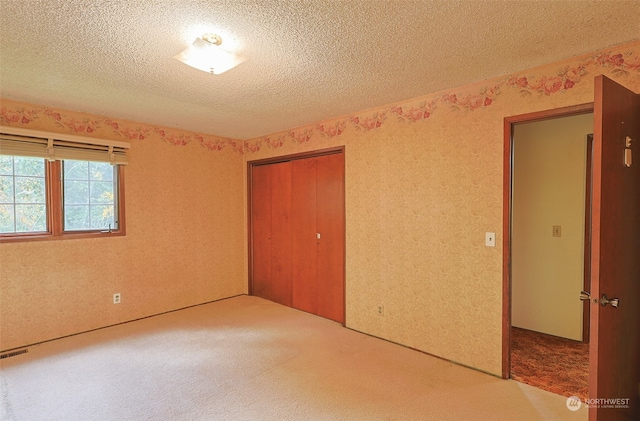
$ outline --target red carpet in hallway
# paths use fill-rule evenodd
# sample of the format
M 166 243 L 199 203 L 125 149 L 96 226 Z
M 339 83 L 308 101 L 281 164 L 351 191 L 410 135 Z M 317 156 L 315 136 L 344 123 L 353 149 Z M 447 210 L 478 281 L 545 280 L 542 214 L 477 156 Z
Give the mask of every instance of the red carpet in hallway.
M 512 327 L 511 332 L 511 377 L 515 380 L 558 394 L 569 397 L 573 395 L 584 399 L 588 398 L 588 344 L 572 340 L 523 329 Z

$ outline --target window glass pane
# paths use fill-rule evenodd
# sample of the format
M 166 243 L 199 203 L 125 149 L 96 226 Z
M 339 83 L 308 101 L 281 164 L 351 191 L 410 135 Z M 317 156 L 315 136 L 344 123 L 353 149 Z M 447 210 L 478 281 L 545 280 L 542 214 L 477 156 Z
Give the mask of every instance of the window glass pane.
M 0 203 L 5 203 L 5 204 L 14 202 L 14 177 L 10 176 L 0 176 Z
M 29 205 L 17 204 L 15 206 L 16 228 L 16 232 L 33 232 L 46 231 L 46 207 L 44 204 L 40 205 Z
M 11 233 L 15 232 L 15 222 L 14 205 L 0 205 L 0 233 Z
M 85 161 L 64 160 L 64 180 L 88 180 L 88 172 L 89 162 Z
M 114 204 L 114 186 L 112 182 L 94 181 L 90 181 L 90 194 L 91 204 L 104 204 L 102 203 L 110 204 Z
M 14 157 L 14 163 L 15 175 L 28 176 L 44 177 L 44 160 L 40 158 Z
M 46 191 L 45 188 L 45 182 L 44 178 L 36 177 L 15 177 L 15 203 L 34 204 L 45 204 Z
M 90 222 L 91 228 L 104 230 L 111 229 L 116 229 L 114 218 L 114 205 L 100 205 L 98 206 L 91 206 Z
M 45 159 L 35 158 L 11 156 L 1 156 L 0 161 L 0 187 L 0 233 L 16 233 L 47 232 L 46 196 Z
M 82 205 L 89 205 L 89 181 L 69 181 L 65 180 L 64 185 L 64 205 L 73 205 L 77 204 Z
M 65 231 L 117 229 L 116 199 L 117 191 L 117 173 L 114 167 L 107 163 L 100 163 L 81 161 L 63 161 L 64 173 L 63 187 L 64 197 L 63 206 Z
M 4 155 L 0 155 L 0 175 L 13 175 L 13 158 L 12 156 Z
M 90 162 L 89 168 L 90 178 L 91 180 L 100 181 L 113 181 L 114 177 L 114 170 L 116 167 L 108 163 L 94 162 Z
M 65 230 L 69 231 L 76 230 L 90 230 L 89 217 L 89 205 L 83 206 L 74 205 L 68 206 L 65 205 L 64 209 L 65 217 Z

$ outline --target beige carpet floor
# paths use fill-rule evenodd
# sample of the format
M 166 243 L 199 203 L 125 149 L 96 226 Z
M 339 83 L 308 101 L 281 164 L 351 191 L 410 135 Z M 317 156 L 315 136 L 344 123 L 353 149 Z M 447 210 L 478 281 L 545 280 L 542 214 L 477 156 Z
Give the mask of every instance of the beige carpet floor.
M 0 361 L 0 419 L 9 420 L 386 420 L 587 420 L 586 410 L 568 411 L 564 397 L 511 380 L 504 380 L 347 329 L 331 321 L 278 305 L 256 297 L 241 296 L 70 337 L 30 347 L 28 353 Z

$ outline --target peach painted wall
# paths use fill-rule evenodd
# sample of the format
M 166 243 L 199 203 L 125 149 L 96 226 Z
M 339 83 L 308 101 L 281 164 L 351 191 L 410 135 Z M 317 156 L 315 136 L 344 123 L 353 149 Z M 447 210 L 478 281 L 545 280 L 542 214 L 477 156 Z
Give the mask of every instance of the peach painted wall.
M 640 93 L 640 42 L 629 44 L 506 76 L 386 106 L 247 141 L 245 145 L 245 161 L 336 146 L 345 145 L 346 175 L 346 323 L 348 327 L 428 352 L 497 375 L 501 373 L 503 173 L 503 117 L 592 102 L 594 76 L 603 74 Z M 486 231 L 497 232 L 498 246 L 490 249 L 484 246 Z M 377 316 L 377 304 L 385 305 L 385 316 Z
M 242 179 L 242 142 L 171 129 L 3 100 L 0 104 L 0 124 L 33 129 L 131 141 L 130 164 L 125 170 L 127 236 L 101 239 L 84 239 L 0 244 L 0 349 L 4 350 L 226 297 L 244 293 L 244 225 Z M 112 293 L 122 293 L 122 304 L 112 305 Z

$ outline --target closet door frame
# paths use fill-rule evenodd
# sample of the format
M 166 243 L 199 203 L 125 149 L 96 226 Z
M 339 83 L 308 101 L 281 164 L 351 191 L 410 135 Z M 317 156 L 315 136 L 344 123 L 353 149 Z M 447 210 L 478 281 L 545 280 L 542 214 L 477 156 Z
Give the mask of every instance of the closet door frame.
M 345 146 L 336 147 L 317 150 L 293 154 L 266 158 L 251 161 L 247 161 L 247 214 L 248 266 L 248 295 L 254 295 L 253 284 L 253 253 L 252 204 L 252 193 L 253 167 L 303 159 L 335 154 L 342 154 L 346 167 Z M 345 192 L 346 188 L 345 183 L 345 170 L 343 169 L 343 220 L 344 224 L 343 243 L 344 256 L 343 263 L 343 291 L 344 291 L 342 299 L 344 321 L 341 325 L 346 326 L 346 211 Z

